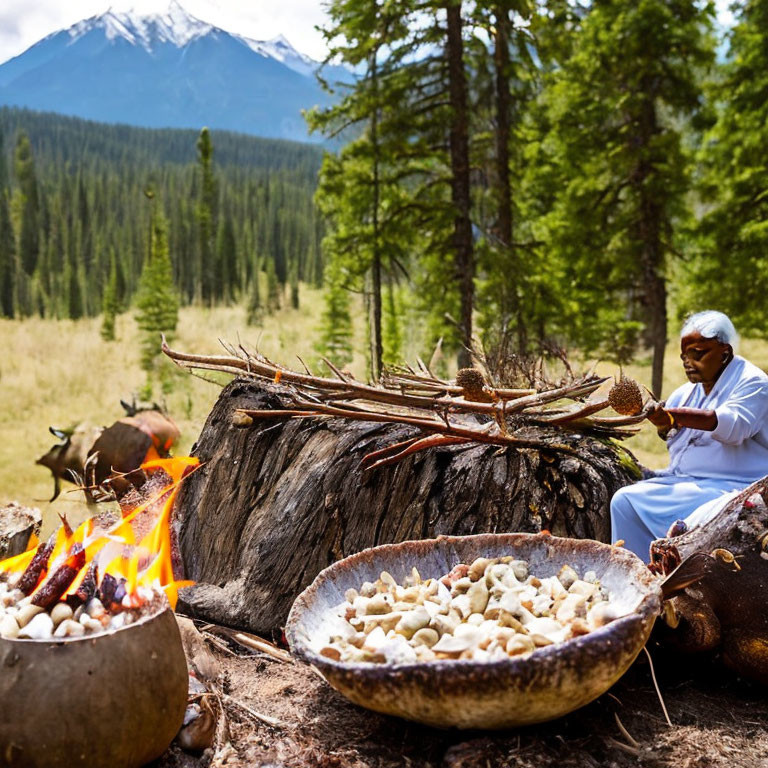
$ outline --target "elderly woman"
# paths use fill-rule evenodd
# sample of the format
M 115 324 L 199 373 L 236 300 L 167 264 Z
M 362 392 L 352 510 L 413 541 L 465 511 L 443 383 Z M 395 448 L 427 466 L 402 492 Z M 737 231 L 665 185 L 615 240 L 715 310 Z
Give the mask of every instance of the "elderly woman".
M 729 318 L 721 312 L 705 311 L 688 317 L 681 331 L 681 358 L 688 383 L 675 390 L 666 402 L 654 406 L 647 415 L 667 444 L 670 461 L 668 467 L 645 480 L 619 490 L 611 501 L 612 541 L 624 540 L 625 547 L 647 560 L 651 541 L 665 535 L 671 523 L 684 518 L 689 528 L 702 524 L 716 515 L 732 497 L 752 482 L 768 474 L 768 375 L 735 353 L 739 338 Z

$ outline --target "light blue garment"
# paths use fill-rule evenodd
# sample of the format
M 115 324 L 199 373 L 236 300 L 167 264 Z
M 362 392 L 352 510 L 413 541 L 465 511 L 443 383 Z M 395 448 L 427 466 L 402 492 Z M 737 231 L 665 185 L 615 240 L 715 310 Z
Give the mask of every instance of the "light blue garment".
M 688 383 L 674 391 L 666 403 L 667 407 L 688 407 L 714 410 L 718 420 L 716 430 L 709 432 L 684 428 L 671 432 L 667 441 L 670 458 L 669 466 L 649 479 L 621 489 L 614 496 L 611 503 L 612 541 L 624 539 L 626 548 L 647 560 L 651 541 L 665 535 L 670 525 L 679 519 L 685 519 L 690 528 L 704 523 L 711 519 L 744 487 L 768 474 L 768 376 L 743 358 L 736 356 L 725 369 L 708 396 L 700 384 Z

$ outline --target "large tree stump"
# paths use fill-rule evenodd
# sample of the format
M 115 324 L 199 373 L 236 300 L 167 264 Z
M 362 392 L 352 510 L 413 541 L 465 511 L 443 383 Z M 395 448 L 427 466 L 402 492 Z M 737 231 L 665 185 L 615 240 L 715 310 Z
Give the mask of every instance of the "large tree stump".
M 358 468 L 363 455 L 416 434 L 412 427 L 334 419 L 259 420 L 245 429 L 231 425 L 235 408 L 284 408 L 280 386 L 236 380 L 224 389 L 212 411 L 193 450 L 205 465 L 186 480 L 178 504 L 180 544 L 187 577 L 199 583 L 183 593 L 182 607 L 203 618 L 268 634 L 283 625 L 293 600 L 323 568 L 338 559 L 375 545 L 447 534 L 549 530 L 556 535 L 609 540 L 609 501 L 614 491 L 632 480 L 632 462 L 610 442 L 564 433 L 562 439 L 577 455 L 477 445 L 430 450 L 406 458 L 396 465 L 364 473 Z

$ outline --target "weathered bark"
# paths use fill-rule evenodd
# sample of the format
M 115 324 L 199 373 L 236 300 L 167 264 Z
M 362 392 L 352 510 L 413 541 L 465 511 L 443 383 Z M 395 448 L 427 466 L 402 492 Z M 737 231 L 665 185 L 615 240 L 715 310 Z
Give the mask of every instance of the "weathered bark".
M 608 503 L 614 491 L 631 480 L 631 470 L 619 462 L 615 450 L 604 442 L 571 435 L 562 437 L 580 456 L 478 445 L 432 450 L 409 456 L 396 465 L 364 474 L 358 465 L 365 454 L 417 434 L 412 427 L 331 419 L 256 421 L 250 428 L 233 428 L 232 415 L 236 408 L 285 408 L 280 388 L 237 379 L 222 392 L 193 451 L 205 465 L 186 480 L 178 502 L 180 544 L 187 576 L 199 584 L 183 593 L 182 601 L 187 611 L 219 623 L 242 626 L 263 634 L 280 628 L 295 597 L 323 568 L 338 559 L 374 545 L 452 534 L 549 529 L 553 534 L 609 539 Z
M 458 367 L 468 367 L 471 363 L 469 350 L 472 346 L 472 317 L 474 293 L 474 256 L 470 212 L 471 205 L 470 190 L 469 131 L 466 76 L 464 71 L 461 6 L 459 2 L 446 5 L 446 21 L 447 27 L 446 48 L 451 114 L 449 141 L 451 168 L 451 195 L 454 208 L 454 260 L 460 295 L 460 326 L 462 347 L 458 354 Z
M 23 507 L 14 501 L 0 508 L 0 560 L 20 554 L 26 550 L 32 533 L 39 534 L 43 517 L 38 509 Z

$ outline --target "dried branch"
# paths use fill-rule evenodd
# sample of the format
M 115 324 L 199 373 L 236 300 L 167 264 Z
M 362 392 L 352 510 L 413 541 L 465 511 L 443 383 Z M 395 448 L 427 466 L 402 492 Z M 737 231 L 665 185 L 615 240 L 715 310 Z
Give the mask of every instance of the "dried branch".
M 627 428 L 645 419 L 645 412 L 634 416 L 598 416 L 609 405 L 606 398 L 587 400 L 607 379 L 590 373 L 580 378 L 575 377 L 563 350 L 558 356 L 566 368 L 567 375 L 560 385 L 541 389 L 505 389 L 485 386 L 469 390 L 460 385 L 437 378 L 423 361 L 419 360 L 417 370 L 410 366 L 395 367 L 384 371 L 380 387 L 360 382 L 328 360 L 323 360 L 334 376 L 330 378 L 314 376 L 302 361 L 305 373 L 291 370 L 270 360 L 258 351 L 221 342 L 228 356 L 195 355 L 170 349 L 163 338 L 162 351 L 179 366 L 190 369 L 213 370 L 270 382 L 278 387 L 285 407 L 274 409 L 243 409 L 235 412 L 232 423 L 240 427 L 248 426 L 255 420 L 275 420 L 301 418 L 337 418 L 412 426 L 419 430 L 420 435 L 373 452 L 364 457 L 362 467 L 367 470 L 390 465 L 408 456 L 431 447 L 479 443 L 560 452 L 585 458 L 577 449 L 561 441 L 563 433 L 574 432 L 621 439 L 635 433 Z M 546 380 L 541 359 L 533 365 L 536 381 Z M 563 404 L 566 400 L 578 401 L 575 406 Z

